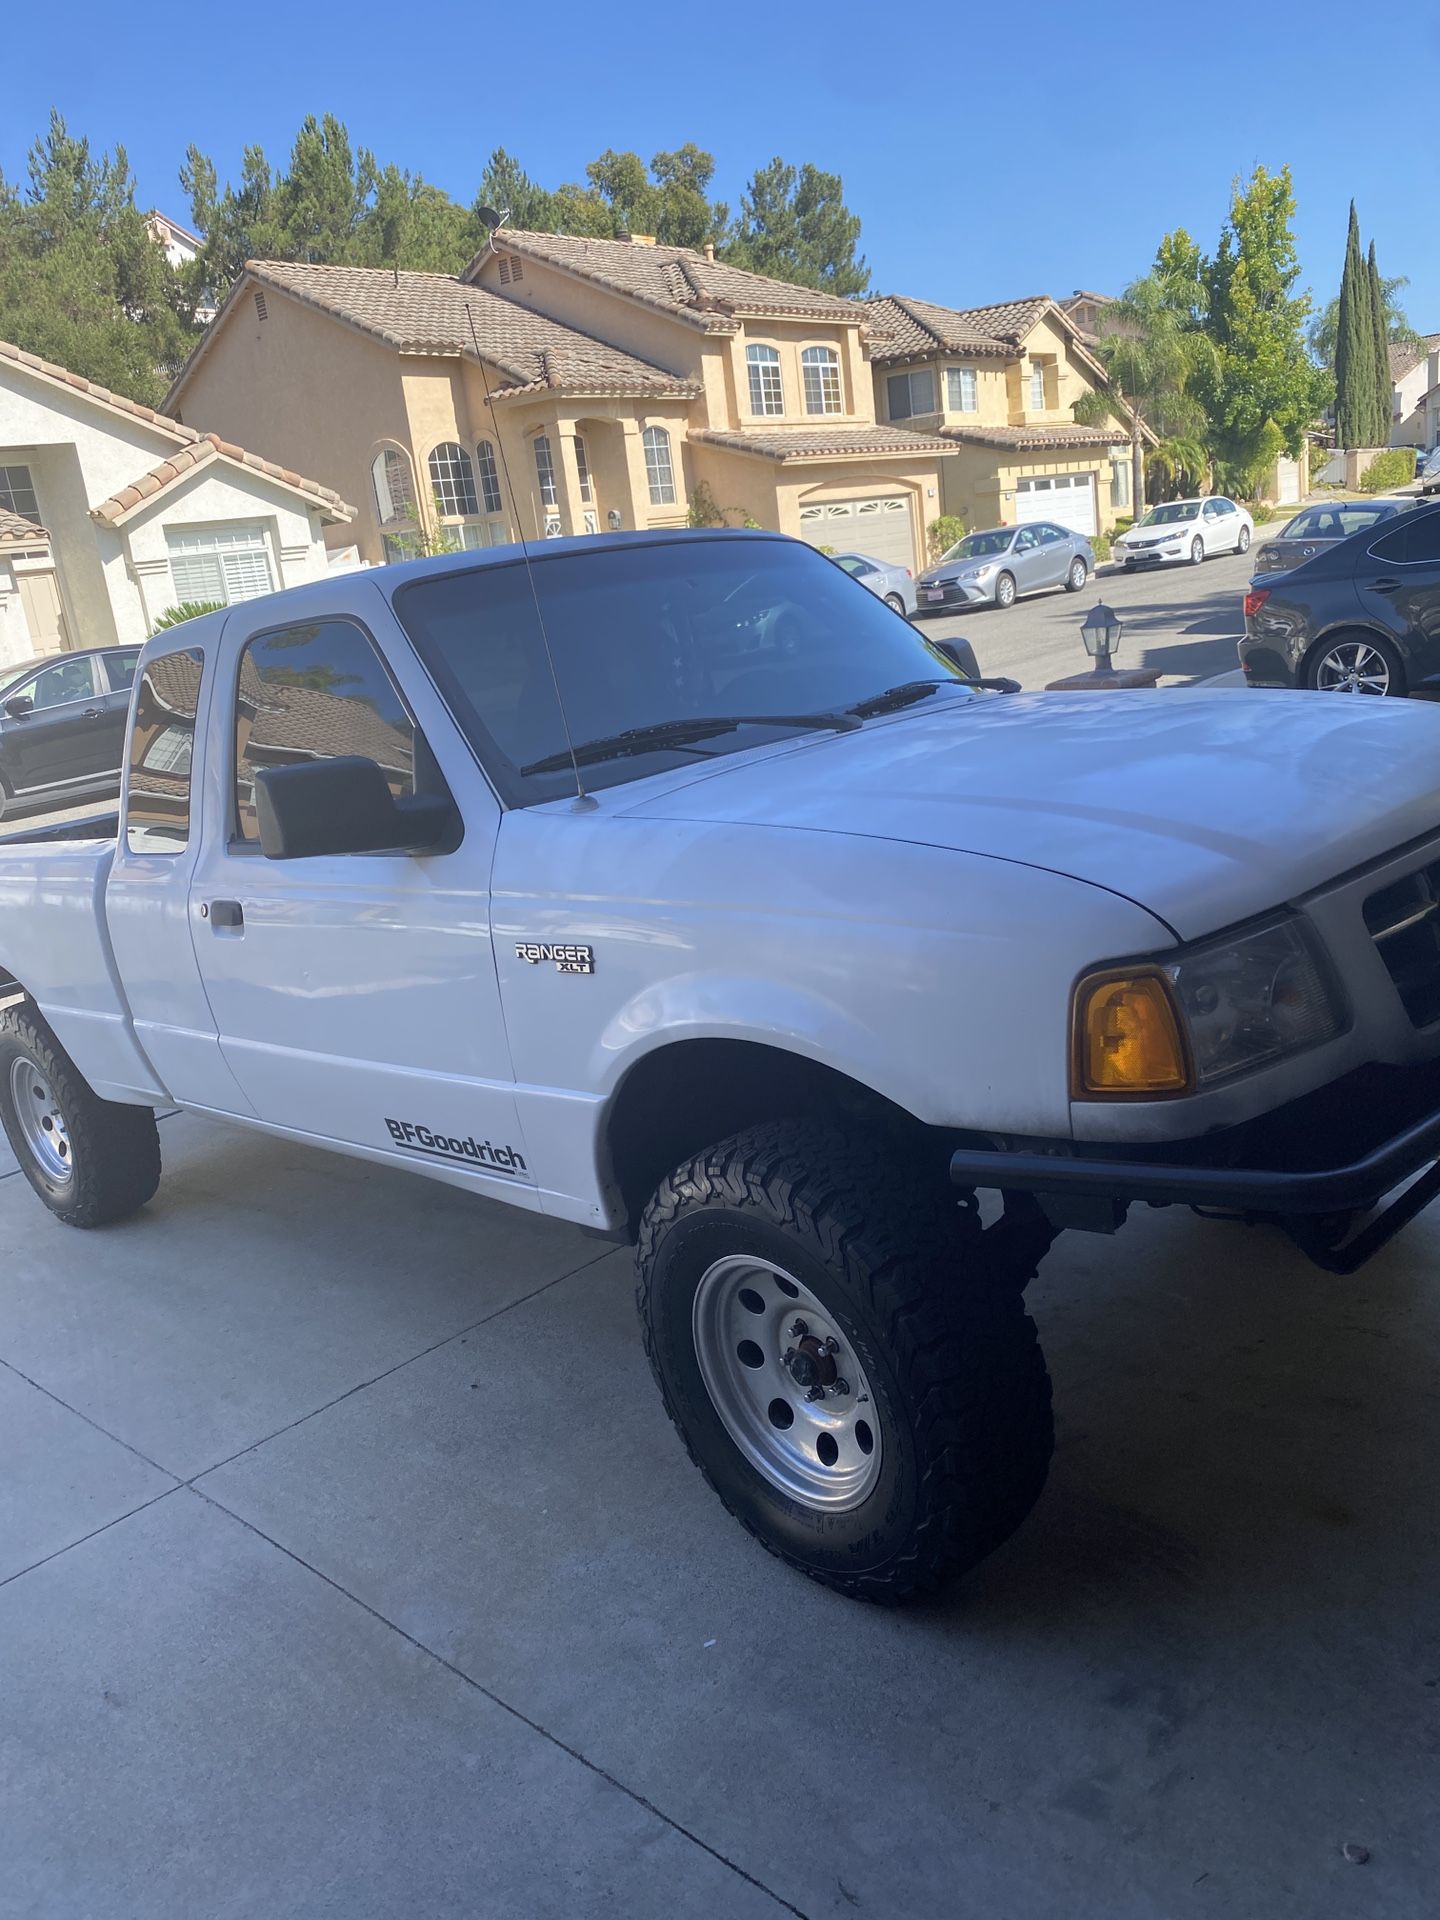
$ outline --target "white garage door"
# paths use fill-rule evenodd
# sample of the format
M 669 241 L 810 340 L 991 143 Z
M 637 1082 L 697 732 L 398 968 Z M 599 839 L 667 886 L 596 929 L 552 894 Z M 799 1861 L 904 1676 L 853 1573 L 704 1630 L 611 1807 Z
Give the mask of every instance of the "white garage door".
M 1023 479 L 1017 482 L 1016 501 L 1016 517 L 1019 525 L 1041 520 L 1052 520 L 1069 530 L 1092 536 L 1097 530 L 1094 474 L 1087 473 Z
M 915 559 L 910 502 L 904 495 L 802 505 L 800 512 L 801 537 L 812 545 L 865 554 L 887 563 L 913 570 Z

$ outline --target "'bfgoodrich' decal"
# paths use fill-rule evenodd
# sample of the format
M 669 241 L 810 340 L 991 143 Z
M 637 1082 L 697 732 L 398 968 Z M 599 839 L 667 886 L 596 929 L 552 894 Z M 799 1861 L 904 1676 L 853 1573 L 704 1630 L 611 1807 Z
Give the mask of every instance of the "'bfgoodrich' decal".
M 517 1149 L 507 1145 L 496 1145 L 488 1140 L 476 1141 L 473 1136 L 459 1137 L 423 1126 L 386 1117 L 385 1123 L 394 1143 L 407 1151 L 431 1158 L 437 1158 L 481 1171 L 526 1180 L 530 1179 L 526 1162 Z

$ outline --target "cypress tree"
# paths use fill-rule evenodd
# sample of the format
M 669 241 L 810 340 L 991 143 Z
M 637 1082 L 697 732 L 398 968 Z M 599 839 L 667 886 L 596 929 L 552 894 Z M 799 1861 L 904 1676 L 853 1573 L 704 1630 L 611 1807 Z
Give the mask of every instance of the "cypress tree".
M 1336 439 L 1341 448 L 1358 448 L 1373 445 L 1377 389 L 1376 346 L 1372 303 L 1354 201 L 1350 204 L 1349 231 L 1340 293 L 1336 355 Z
M 1377 376 L 1377 437 L 1373 444 L 1382 447 L 1389 443 L 1393 417 L 1393 385 L 1390 373 L 1388 329 L 1384 289 L 1378 268 L 1375 245 L 1372 238 L 1368 252 L 1367 271 L 1376 344 Z

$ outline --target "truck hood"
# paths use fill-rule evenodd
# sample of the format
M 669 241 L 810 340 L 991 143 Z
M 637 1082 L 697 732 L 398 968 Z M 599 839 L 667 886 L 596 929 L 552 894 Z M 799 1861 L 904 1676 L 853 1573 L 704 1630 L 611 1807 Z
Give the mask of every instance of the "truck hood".
M 813 736 L 685 775 L 625 811 L 641 816 L 845 834 L 944 847 L 1053 870 L 1128 897 L 1189 940 L 1295 899 L 1349 870 L 1440 828 L 1440 714 L 1426 703 L 1283 692 L 1176 690 L 1004 696 L 923 708 L 848 734 Z

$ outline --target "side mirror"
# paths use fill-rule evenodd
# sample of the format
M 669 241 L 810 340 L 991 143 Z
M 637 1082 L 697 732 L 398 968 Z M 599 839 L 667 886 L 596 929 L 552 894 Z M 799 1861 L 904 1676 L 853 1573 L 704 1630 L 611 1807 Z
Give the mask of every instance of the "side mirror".
M 28 695 L 18 695 L 4 701 L 4 711 L 9 717 L 17 719 L 25 717 L 34 711 L 33 701 Z
M 962 637 L 950 639 L 943 639 L 930 642 L 935 650 L 943 655 L 966 678 L 977 680 L 981 677 L 979 665 L 972 644 Z
M 257 771 L 255 778 L 256 813 L 262 851 L 268 859 L 283 860 L 326 855 L 378 852 L 434 853 L 452 851 L 460 842 L 463 827 L 453 802 L 446 798 L 418 797 L 397 802 L 378 763 L 363 756 L 346 756 Z

